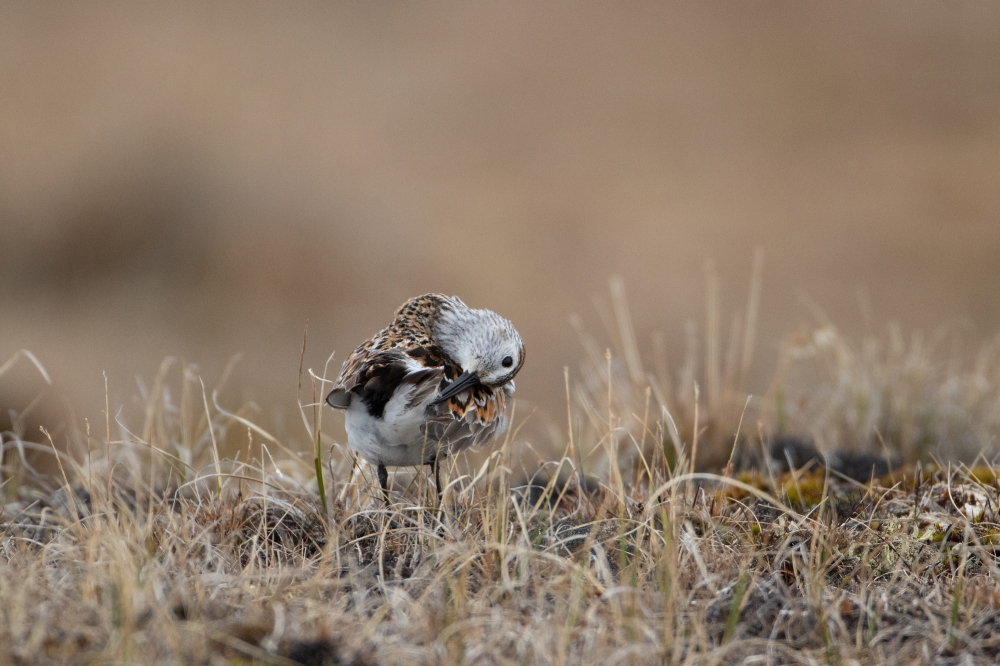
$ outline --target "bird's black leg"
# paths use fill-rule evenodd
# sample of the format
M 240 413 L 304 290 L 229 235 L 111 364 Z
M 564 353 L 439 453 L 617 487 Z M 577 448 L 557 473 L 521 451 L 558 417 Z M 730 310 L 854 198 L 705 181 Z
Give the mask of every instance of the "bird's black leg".
M 438 503 L 440 504 L 442 492 L 442 489 L 440 477 L 440 457 L 436 455 L 432 463 L 434 470 L 435 480 L 436 486 Z
M 382 491 L 384 500 L 387 506 L 390 504 L 390 501 L 388 489 L 388 475 L 387 470 L 384 464 L 379 463 L 377 469 L 378 478 Z

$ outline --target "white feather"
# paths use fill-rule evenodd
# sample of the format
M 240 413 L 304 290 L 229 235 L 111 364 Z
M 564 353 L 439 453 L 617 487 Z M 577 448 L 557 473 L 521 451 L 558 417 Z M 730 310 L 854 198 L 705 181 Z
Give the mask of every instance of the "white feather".
M 345 415 L 345 425 L 350 446 L 368 461 L 389 466 L 415 466 L 424 464 L 433 459 L 437 449 L 437 442 L 426 440 L 421 428 L 427 420 L 426 409 L 436 396 L 437 392 L 431 392 L 426 399 L 414 405 L 409 404 L 411 395 L 420 388 L 419 384 L 401 383 L 385 406 L 382 418 L 373 417 L 360 399 L 354 398 Z

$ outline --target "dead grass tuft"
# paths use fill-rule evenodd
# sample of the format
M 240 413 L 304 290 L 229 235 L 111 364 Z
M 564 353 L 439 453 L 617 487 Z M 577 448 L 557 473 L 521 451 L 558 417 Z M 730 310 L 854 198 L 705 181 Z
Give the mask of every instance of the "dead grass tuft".
M 592 338 L 585 339 L 590 367 L 579 382 L 566 381 L 570 402 L 563 455 L 527 486 L 511 471 L 519 440 L 513 433 L 479 466 L 449 465 L 443 504 L 435 506 L 425 478 L 401 473 L 388 510 L 373 495 L 370 474 L 322 435 L 321 410 L 303 405 L 304 438 L 285 441 L 255 426 L 248 411 L 227 412 L 188 367 L 174 377 L 169 363 L 146 397 L 143 422 L 86 438 L 73 434 L 46 450 L 58 459 L 59 476 L 33 475 L 17 455 L 30 443 L 5 435 L 2 480 L 7 500 L 0 512 L 0 663 L 221 663 L 328 664 L 423 663 L 943 663 L 995 663 L 1000 657 L 999 468 L 983 455 L 971 467 L 946 456 L 951 436 L 958 432 L 955 452 L 992 450 L 1000 385 L 990 351 L 965 372 L 949 359 L 942 366 L 926 345 L 857 355 L 843 339 L 813 336 L 813 355 L 787 354 L 770 395 L 749 405 L 739 389 L 748 330 L 727 345 L 736 352 L 702 365 L 719 373 L 706 394 L 685 391 L 678 373 L 646 372 L 619 292 L 615 326 L 632 351 L 603 355 Z M 835 349 L 834 383 L 814 374 L 812 402 L 826 396 L 825 410 L 792 400 L 796 363 L 814 361 Z M 829 447 L 831 443 L 871 444 L 886 467 Z M 220 459 L 218 443 L 247 432 L 238 456 Z M 318 493 L 316 441 L 326 456 L 325 493 Z M 927 432 L 935 433 L 937 458 L 919 456 Z M 694 460 L 722 460 L 714 473 L 698 472 Z M 845 460 L 861 461 L 861 473 L 846 473 Z M 754 453 L 728 460 L 735 444 Z M 801 436 L 790 454 L 788 432 Z

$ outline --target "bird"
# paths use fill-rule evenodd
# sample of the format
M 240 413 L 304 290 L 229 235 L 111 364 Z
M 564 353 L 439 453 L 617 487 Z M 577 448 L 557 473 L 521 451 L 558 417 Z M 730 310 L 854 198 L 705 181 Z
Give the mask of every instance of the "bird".
M 508 428 L 507 408 L 515 391 L 514 379 L 526 360 L 523 341 L 511 322 L 491 310 L 471 308 L 456 296 L 430 293 L 412 298 L 398 308 L 391 323 L 360 346 L 346 359 L 336 382 L 324 401 L 332 408 L 344 411 L 349 446 L 369 463 L 375 465 L 385 504 L 389 504 L 387 467 L 432 465 L 439 502 L 441 497 L 440 460 L 467 449 L 484 447 Z

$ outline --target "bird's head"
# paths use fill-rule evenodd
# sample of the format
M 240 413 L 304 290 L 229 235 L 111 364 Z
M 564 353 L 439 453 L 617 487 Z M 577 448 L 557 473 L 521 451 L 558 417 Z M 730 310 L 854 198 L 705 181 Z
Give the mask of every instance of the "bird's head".
M 469 308 L 458 297 L 451 297 L 444 302 L 434 322 L 433 333 L 434 338 L 449 357 L 461 366 L 464 375 L 471 375 L 465 380 L 468 385 L 480 383 L 490 387 L 499 387 L 511 381 L 524 363 L 524 346 L 520 336 L 510 321 L 490 310 Z

